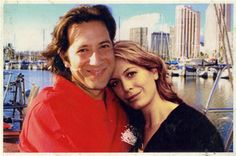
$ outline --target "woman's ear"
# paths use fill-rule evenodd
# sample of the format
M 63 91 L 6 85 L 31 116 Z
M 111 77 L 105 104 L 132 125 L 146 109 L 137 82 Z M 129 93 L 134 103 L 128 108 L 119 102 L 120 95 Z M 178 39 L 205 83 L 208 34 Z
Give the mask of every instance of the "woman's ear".
M 155 80 L 159 79 L 158 78 L 158 72 L 156 68 L 152 68 L 151 71 L 153 73 L 154 79 Z
M 66 60 L 64 55 L 66 55 L 61 53 L 59 55 L 63 62 L 65 67 L 68 68 L 70 67 L 70 65 L 69 61 Z

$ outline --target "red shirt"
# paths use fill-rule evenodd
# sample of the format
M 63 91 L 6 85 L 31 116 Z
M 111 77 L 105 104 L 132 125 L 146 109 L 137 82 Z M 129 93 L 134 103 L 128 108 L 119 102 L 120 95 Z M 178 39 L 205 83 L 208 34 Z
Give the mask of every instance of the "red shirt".
M 121 133 L 124 132 L 127 122 L 127 118 L 124 112 L 112 94 L 106 89 L 106 102 L 103 100 L 96 100 L 92 98 L 85 93 L 78 87 L 69 81 L 60 76 L 56 76 L 56 82 L 54 87 L 48 87 L 42 90 L 34 100 L 24 120 L 22 131 L 20 135 L 20 143 L 19 145 L 20 151 L 39 152 L 127 152 L 129 149 L 129 145 L 121 140 Z

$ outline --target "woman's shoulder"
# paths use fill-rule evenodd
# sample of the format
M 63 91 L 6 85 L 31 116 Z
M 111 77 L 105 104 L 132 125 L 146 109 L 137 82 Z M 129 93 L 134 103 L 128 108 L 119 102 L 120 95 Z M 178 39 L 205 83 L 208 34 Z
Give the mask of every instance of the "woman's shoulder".
M 196 109 L 189 105 L 184 103 L 180 103 L 182 104 L 179 104 L 178 108 L 177 106 L 176 108 L 173 112 L 174 115 L 187 121 L 190 120 L 202 119 L 206 119 L 206 116 L 202 113 Z
M 181 128 L 192 129 L 200 129 L 209 128 L 214 129 L 214 127 L 213 125 L 207 117 L 199 111 L 192 107 L 184 103 L 180 104 L 179 105 L 175 110 L 173 110 L 167 119 L 167 122 L 170 123 L 171 123 Z
M 200 138 L 202 138 L 202 140 L 207 139 L 214 137 L 219 139 L 220 140 L 219 134 L 216 128 L 211 122 L 205 115 L 194 108 L 186 104 L 180 104 L 175 110 L 167 123 L 167 128 L 169 124 L 170 126 L 171 124 L 174 128 L 175 126 L 175 131 L 176 133 L 185 134 L 183 135 L 189 137 L 194 138 L 192 137 L 198 138 L 201 140 Z

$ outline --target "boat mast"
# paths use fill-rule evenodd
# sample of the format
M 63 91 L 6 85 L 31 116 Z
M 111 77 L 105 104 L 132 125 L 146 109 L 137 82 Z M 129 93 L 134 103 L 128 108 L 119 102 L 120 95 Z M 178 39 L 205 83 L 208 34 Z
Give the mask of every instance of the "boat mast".
M 216 15 L 219 28 L 220 32 L 220 37 L 222 42 L 223 48 L 222 46 L 223 50 L 223 54 L 225 58 L 226 63 L 228 67 L 227 69 L 228 71 L 230 81 L 231 85 L 232 89 L 233 88 L 232 75 L 232 73 L 230 71 L 228 59 L 226 49 L 224 37 L 224 35 L 223 31 L 224 31 L 226 35 L 228 33 L 225 25 L 223 28 L 223 29 L 222 31 L 221 18 L 225 19 L 224 18 L 224 16 L 222 16 L 222 12 L 220 8 L 219 12 L 220 11 L 219 13 L 216 5 L 215 3 L 214 5 Z M 227 39 L 227 43 L 230 48 L 230 46 L 229 39 L 228 41 Z M 233 65 L 233 58 L 231 61 Z M 220 3 L 220 7 L 221 9 L 221 5 Z M 225 22 L 222 23 L 225 24 Z M 230 53 L 232 52 L 230 51 L 229 51 Z

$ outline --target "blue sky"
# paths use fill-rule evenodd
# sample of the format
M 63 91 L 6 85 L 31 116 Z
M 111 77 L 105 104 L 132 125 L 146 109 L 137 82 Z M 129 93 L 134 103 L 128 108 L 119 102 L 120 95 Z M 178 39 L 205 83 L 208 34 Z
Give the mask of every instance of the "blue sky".
M 135 4 L 137 5 L 129 4 L 118 4 L 116 5 L 108 5 L 112 7 L 112 11 L 116 18 L 118 17 L 116 16 L 120 16 L 121 21 L 135 15 L 150 13 L 160 13 L 164 15 L 168 24 L 173 25 L 175 24 L 175 9 L 176 5 L 182 5 L 180 4 Z M 193 9 L 197 11 L 200 11 L 204 16 L 205 12 L 205 11 L 208 5 L 206 4 L 193 4 L 195 5 L 191 5 Z M 205 18 L 203 15 L 202 22 L 202 27 L 204 24 Z M 186 5 L 190 5 L 191 4 L 184 4 Z
M 12 42 L 15 47 L 17 51 L 30 50 L 42 50 L 43 46 L 43 37 L 42 32 L 45 31 L 45 45 L 49 42 L 50 38 L 50 34 L 59 18 L 70 9 L 77 5 L 71 4 L 4 4 L 4 43 Z M 120 17 L 120 25 L 124 24 L 127 21 L 134 16 L 139 16 L 145 14 L 149 14 L 156 18 L 156 15 L 161 14 L 164 16 L 164 22 L 168 25 L 175 25 L 175 8 L 177 4 L 107 4 L 110 8 L 117 23 L 117 25 Z M 191 5 L 193 10 L 200 12 L 201 20 L 201 31 L 204 31 L 205 17 L 205 12 L 207 8 L 208 4 L 184 4 L 187 5 Z

